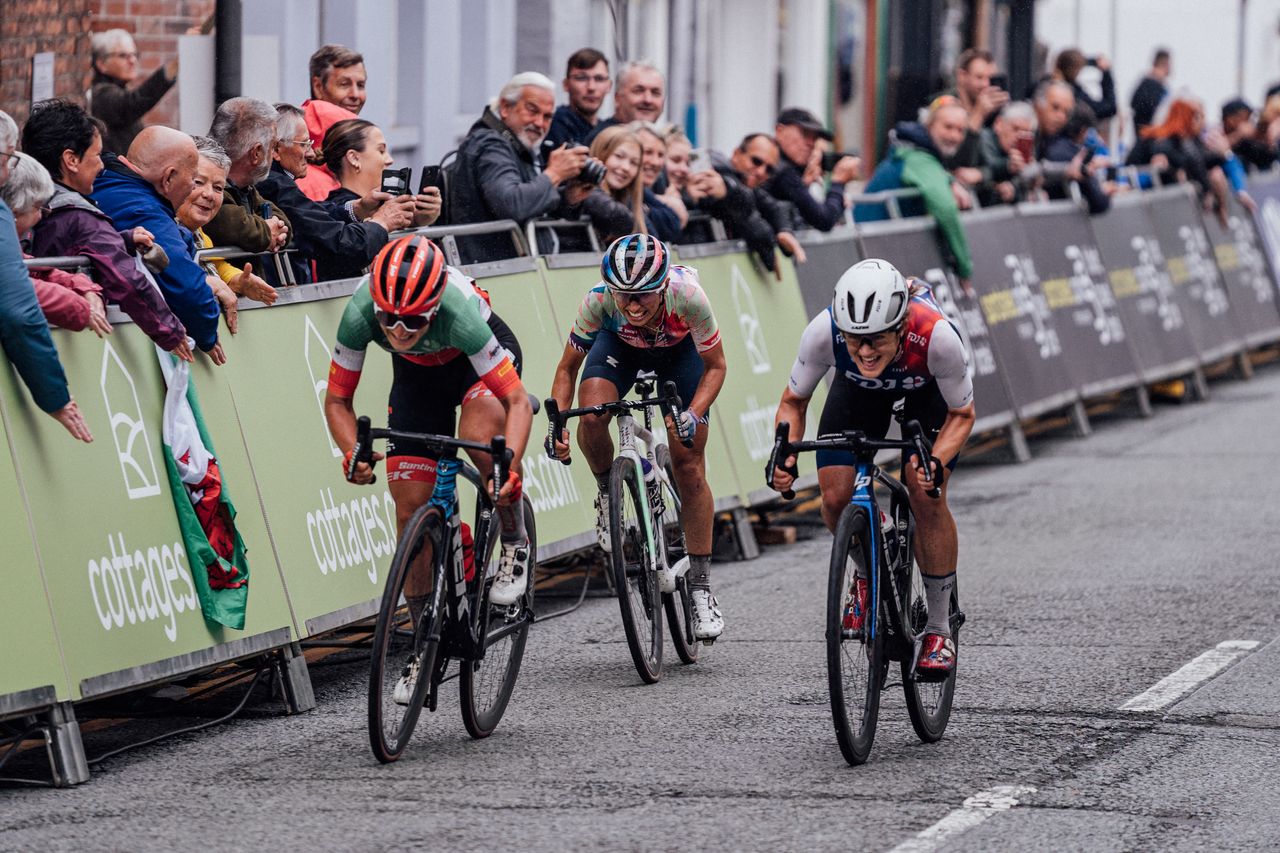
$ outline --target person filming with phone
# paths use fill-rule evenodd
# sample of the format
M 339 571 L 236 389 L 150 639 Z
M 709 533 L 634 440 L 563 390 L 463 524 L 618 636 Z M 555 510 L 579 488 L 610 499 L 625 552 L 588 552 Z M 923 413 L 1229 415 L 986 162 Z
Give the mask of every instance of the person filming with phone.
M 999 204 L 1010 204 L 1024 201 L 1036 184 L 1039 174 L 1039 167 L 1034 155 L 1035 136 L 1038 126 L 1035 110 L 1030 103 L 1023 101 L 1007 103 L 998 113 L 991 127 L 983 128 L 980 138 L 983 180 L 975 187 L 981 206 L 987 207 Z

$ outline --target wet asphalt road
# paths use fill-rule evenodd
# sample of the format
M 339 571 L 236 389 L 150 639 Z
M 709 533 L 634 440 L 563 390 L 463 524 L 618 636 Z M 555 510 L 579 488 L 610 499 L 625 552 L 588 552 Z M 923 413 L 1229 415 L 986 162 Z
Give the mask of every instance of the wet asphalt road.
M 681 667 L 669 648 L 665 680 L 645 687 L 632 670 L 613 599 L 590 598 L 578 613 L 534 627 L 515 697 L 499 730 L 485 742 L 470 741 L 458 716 L 454 682 L 399 764 L 380 767 L 366 748 L 363 665 L 314 668 L 318 709 L 287 718 L 266 702 L 238 722 L 110 759 L 76 790 L 0 790 L 0 848 L 8 850 L 441 849 L 888 850 L 905 843 L 946 850 L 1253 850 L 1274 847 L 1280 839 L 1280 483 L 1280 369 L 1273 365 L 1249 381 L 1217 381 L 1210 402 L 1160 408 L 1145 422 L 1124 409 L 1097 418 L 1087 440 L 1061 432 L 1031 442 L 1035 459 L 1026 466 L 975 461 L 961 467 L 950 491 L 961 533 L 960 591 L 966 613 L 955 711 L 945 739 L 931 746 L 917 742 L 898 690 L 886 692 L 871 760 L 859 769 L 845 765 L 834 740 L 826 690 L 822 619 L 829 537 L 822 533 L 749 562 L 715 565 L 713 579 L 729 628 L 695 667 Z M 1120 706 L 1224 640 L 1257 642 L 1226 669 L 1160 711 L 1128 712 Z M 90 731 L 85 740 L 92 754 L 111 733 Z

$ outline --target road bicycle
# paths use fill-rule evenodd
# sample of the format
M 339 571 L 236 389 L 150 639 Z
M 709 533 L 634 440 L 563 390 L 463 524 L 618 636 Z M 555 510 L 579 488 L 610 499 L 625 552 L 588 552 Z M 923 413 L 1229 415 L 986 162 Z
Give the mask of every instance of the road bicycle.
M 926 743 L 941 739 L 950 717 L 956 677 L 955 668 L 942 680 L 929 679 L 915 670 L 928 617 L 924 586 L 912 551 L 915 523 L 906 486 L 880 469 L 874 457 L 881 450 L 903 451 L 904 466 L 908 453 L 918 456 L 933 483 L 941 484 L 942 470 L 918 421 L 903 423 L 903 439 L 872 439 L 856 430 L 810 441 L 789 442 L 789 424 L 779 422 L 765 476 L 771 484 L 774 470 L 793 454 L 824 449 L 851 452 L 855 460 L 854 491 L 836 526 L 829 570 L 825 633 L 829 689 L 834 725 L 841 752 L 850 765 L 865 763 L 875 735 L 881 690 L 888 685 L 889 662 L 899 662 L 908 713 L 917 736 Z M 845 616 L 853 602 L 855 575 L 868 579 L 867 615 L 860 630 L 845 628 Z M 951 635 L 957 643 L 964 618 L 953 586 L 949 616 Z M 887 512 L 881 510 L 875 485 L 888 492 Z M 941 494 L 937 484 L 926 493 L 935 498 Z
M 372 441 L 382 439 L 421 443 L 438 456 L 436 482 L 430 499 L 412 515 L 399 537 L 380 604 L 374 633 L 368 696 L 368 721 L 371 750 L 380 762 L 389 763 L 401 757 L 424 706 L 435 712 L 440 684 L 446 680 L 450 661 L 456 659 L 462 717 L 466 729 L 473 738 L 486 738 L 498 725 L 513 693 L 534 613 L 532 576 L 522 597 L 509 607 L 489 603 L 489 591 L 497 566 L 499 541 L 495 502 L 500 485 L 506 482 L 512 455 L 501 435 L 486 444 L 437 435 L 371 428 L 368 417 L 359 417 L 351 472 L 358 461 L 372 463 Z M 411 567 L 422 558 L 428 543 L 432 550 L 432 584 L 420 618 L 414 624 L 403 591 Z M 470 534 L 461 520 L 457 490 L 458 475 L 476 487 L 476 522 Z M 485 488 L 480 472 L 457 457 L 459 449 L 488 453 L 493 462 L 491 490 Z M 413 661 L 419 673 L 407 705 L 395 702 L 395 685 Z M 537 559 L 536 529 L 531 505 L 526 495 L 522 508 L 530 544 L 528 570 L 531 574 Z
M 653 409 L 675 419 L 682 407 L 674 382 L 665 382 L 663 396 L 652 396 L 656 379 L 653 373 L 640 372 L 635 387 L 639 400 L 620 400 L 589 407 L 560 410 L 554 398 L 543 401 L 549 422 L 548 452 L 568 420 L 585 415 L 615 415 L 619 449 L 611 467 L 609 481 L 610 567 L 631 657 L 643 682 L 656 683 L 663 673 L 663 613 L 665 609 L 671 640 L 680 659 L 686 664 L 696 663 L 700 649 L 692 631 L 691 595 L 683 574 L 687 567 L 683 533 L 679 519 L 682 505 L 664 430 L 653 431 Z M 635 411 L 643 412 L 642 425 L 632 416 Z M 681 443 L 692 447 L 691 439 Z

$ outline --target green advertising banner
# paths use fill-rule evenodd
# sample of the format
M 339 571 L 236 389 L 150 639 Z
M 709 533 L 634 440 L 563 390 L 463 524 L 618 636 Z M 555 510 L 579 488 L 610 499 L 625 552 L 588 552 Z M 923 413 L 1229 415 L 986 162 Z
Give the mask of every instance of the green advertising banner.
M 0 717 L 51 704 L 58 698 L 70 695 L 32 535 L 29 516 L 21 496 L 27 483 L 19 484 L 11 455 L 4 451 L 0 456 L 0 536 L 6 544 L 5 594 L 0 597 L 0 644 L 6 650 L 0 672 Z M 15 388 L 17 381 L 13 370 L 5 370 L 0 381 L 6 388 L 5 395 L 27 393 Z M 67 451 L 73 450 L 71 438 L 64 435 Z
M 765 485 L 763 471 L 772 447 L 775 413 L 796 354 L 802 332 L 810 319 L 804 315 L 803 300 L 792 262 L 779 256 L 780 281 L 758 267 L 737 243 L 676 248 L 681 262 L 698 270 L 700 282 L 709 297 L 719 324 L 728 366 L 726 382 L 713 410 L 713 424 L 719 424 L 726 471 L 736 478 L 736 488 L 711 481 L 717 498 L 731 490 L 748 505 L 777 495 Z M 826 393 L 825 386 L 819 386 L 810 404 L 809 435 L 814 434 Z M 714 436 L 708 447 L 708 456 L 717 443 Z
M 383 476 L 371 487 L 350 485 L 342 475 L 341 454 L 330 437 L 323 409 L 332 349 L 340 319 L 355 281 L 325 283 L 284 291 L 275 306 L 240 312 L 241 333 L 226 343 L 229 362 L 224 368 L 233 386 L 234 410 L 242 426 L 279 567 L 299 633 L 306 637 L 375 614 L 397 539 L 395 509 Z M 372 347 L 366 360 L 354 402 L 357 413 L 370 416 L 374 426 L 385 426 L 391 375 L 391 357 Z
M 54 335 L 72 390 L 96 441 L 88 445 L 73 442 L 58 423 L 37 410 L 11 378 L 0 386 L 0 395 L 18 476 L 22 482 L 57 634 L 67 666 L 69 699 L 88 698 L 280 645 L 290 640 L 290 617 L 254 493 L 254 483 L 230 403 L 225 374 L 200 355 L 191 373 L 224 474 L 224 488 L 242 507 L 237 522 L 254 566 L 245 630 L 232 630 L 204 620 L 197 601 L 191 565 L 180 533 L 161 455 L 161 424 L 165 387 L 153 343 L 132 324 L 119 324 L 109 339 L 55 330 Z

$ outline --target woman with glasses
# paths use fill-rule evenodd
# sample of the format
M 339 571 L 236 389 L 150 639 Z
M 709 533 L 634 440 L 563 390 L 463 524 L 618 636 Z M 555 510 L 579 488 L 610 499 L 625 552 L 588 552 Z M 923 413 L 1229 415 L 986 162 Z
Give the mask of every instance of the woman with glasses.
M 127 88 L 138 76 L 139 53 L 131 35 L 122 28 L 93 34 L 91 45 L 94 74 L 89 95 L 90 114 L 101 120 L 108 127 L 103 139 L 104 151 L 124 154 L 143 126 L 142 119 L 174 85 L 179 70 L 176 56 L 159 67 L 140 85 L 132 89 Z
M 681 516 L 690 563 L 685 578 L 691 589 L 694 637 L 712 641 L 723 631 L 724 621 L 709 585 L 714 502 L 705 478 L 705 454 L 710 408 L 723 386 L 727 366 L 716 320 L 694 268 L 671 265 L 668 248 L 662 241 L 646 234 L 629 234 L 611 243 L 601 262 L 601 280 L 584 297 L 553 381 L 552 395 L 562 409 L 573 407 L 575 381 L 582 368 L 582 381 L 577 392 L 580 407 L 616 401 L 630 391 L 640 370 L 656 372 L 659 383 L 674 381 L 685 409 L 669 427 L 671 454 L 682 503 Z M 596 500 L 598 541 L 603 550 L 610 549 L 608 489 L 614 450 L 609 430 L 609 415 L 581 418 L 577 443 L 600 488 Z M 563 461 L 571 456 L 567 429 L 550 449 Z M 687 438 L 694 442 L 688 449 L 680 442 Z
M 532 423 L 532 406 L 520 378 L 521 350 L 515 335 L 490 307 L 487 294 L 476 287 L 474 281 L 445 263 L 442 250 L 426 237 L 409 235 L 392 240 L 379 253 L 347 304 L 338 329 L 324 405 L 330 433 L 344 455 L 343 470 L 347 471 L 356 437 L 356 416 L 353 400 L 369 345 L 378 346 L 392 355 L 393 381 L 388 404 L 388 426 L 394 430 L 454 436 L 487 444 L 494 435 L 504 435 L 513 454 L 510 474 L 499 495 L 502 554 L 489 599 L 497 605 L 511 605 L 524 593 L 529 573 L 529 547 L 521 508 L 521 461 Z M 428 447 L 409 442 L 388 443 L 386 474 L 400 529 L 433 494 L 437 457 Z M 404 590 L 415 621 L 421 613 L 430 582 L 429 555 L 412 569 Z M 360 462 L 354 473 L 354 483 L 372 483 L 372 467 Z M 474 458 L 479 471 L 492 471 L 488 456 Z

